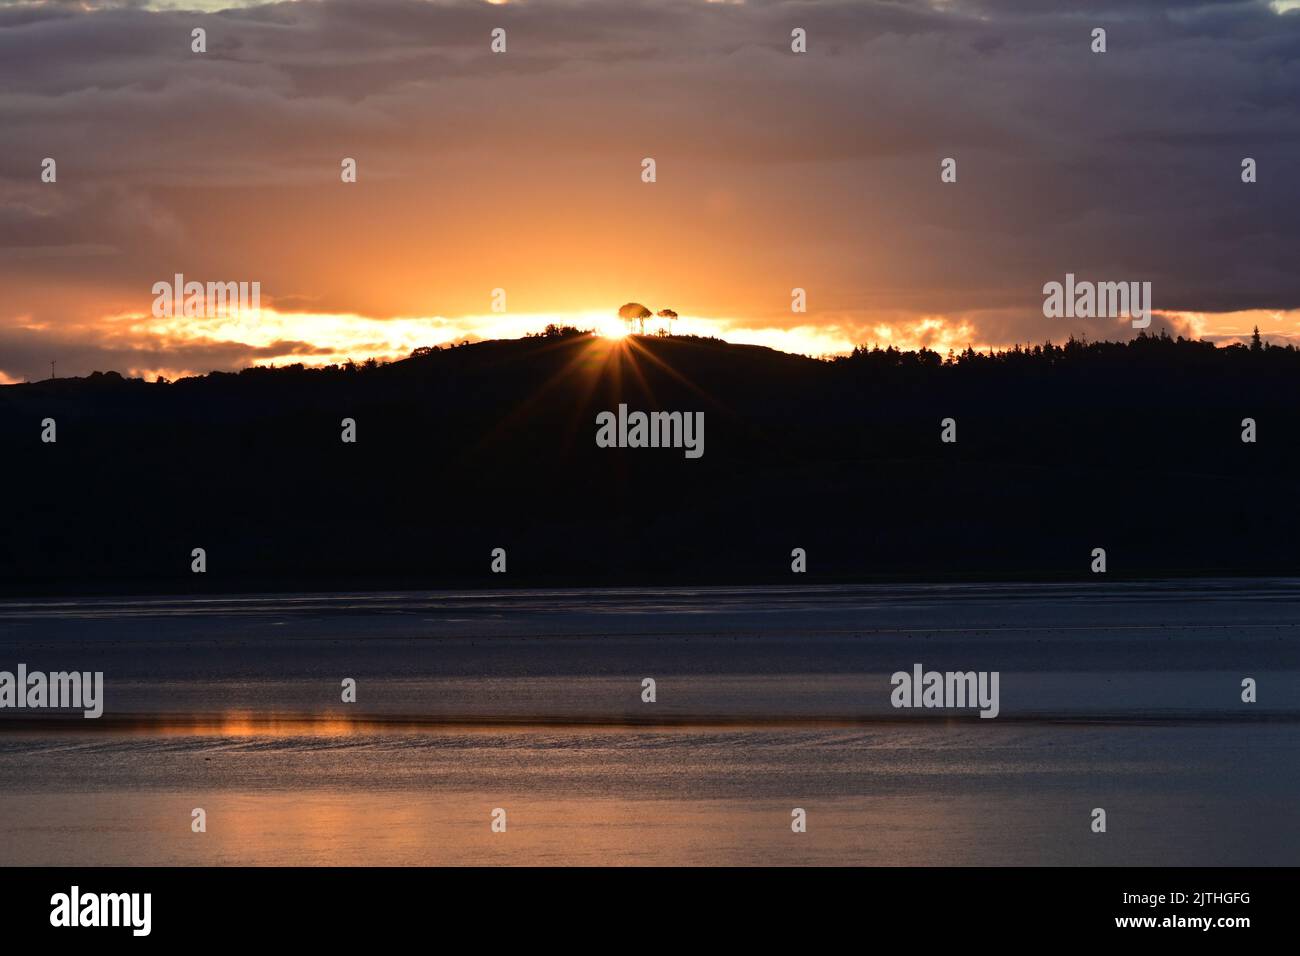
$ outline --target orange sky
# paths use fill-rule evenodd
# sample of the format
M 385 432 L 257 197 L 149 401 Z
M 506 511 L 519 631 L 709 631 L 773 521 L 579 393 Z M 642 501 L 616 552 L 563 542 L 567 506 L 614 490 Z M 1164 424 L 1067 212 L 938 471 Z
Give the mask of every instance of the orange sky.
M 0 382 L 97 369 L 166 376 L 268 363 L 399 357 L 418 345 L 523 334 L 553 322 L 603 329 L 627 300 L 681 313 L 676 329 L 818 355 L 874 343 L 941 350 L 1133 335 L 1124 321 L 1044 319 L 1041 286 L 1070 272 L 1097 281 L 1151 281 L 1158 328 L 1224 340 L 1247 335 L 1254 324 L 1279 343 L 1299 333 L 1300 178 L 1287 173 L 1300 113 L 1264 54 L 1300 31 L 1300 14 L 1267 7 L 1225 9 L 1214 24 L 1103 2 L 1095 10 L 1122 52 L 1093 57 L 1075 19 L 989 2 L 726 4 L 589 0 L 496 7 L 472 1 L 324 3 L 243 5 L 220 15 L 102 4 L 25 8 L 0 24 Z M 263 310 L 256 320 L 153 318 L 151 286 L 179 272 L 194 280 L 261 282 Z M 208 52 L 191 53 L 188 35 L 197 23 L 208 29 Z M 508 52 L 492 54 L 488 36 L 497 26 L 508 30 Z M 1258 182 L 1240 182 L 1241 156 L 1258 158 Z M 808 53 L 789 50 L 792 25 L 808 30 Z M 940 181 L 942 158 L 957 158 L 957 182 Z M 340 181 L 343 158 L 357 160 L 357 183 Z M 44 158 L 58 160 L 57 182 L 40 181 Z M 807 312 L 791 312 L 793 288 L 807 290 Z M 641 181 L 644 158 L 657 161 L 656 182 Z M 492 311 L 493 289 L 506 290 L 506 312 Z

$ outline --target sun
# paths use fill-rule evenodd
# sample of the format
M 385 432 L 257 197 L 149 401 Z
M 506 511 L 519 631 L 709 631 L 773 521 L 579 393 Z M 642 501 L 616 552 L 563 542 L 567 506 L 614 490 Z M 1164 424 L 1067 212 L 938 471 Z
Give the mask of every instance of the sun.
M 615 317 L 602 317 L 595 323 L 595 331 L 602 338 L 615 340 L 626 338 L 629 333 L 627 323 L 622 319 Z

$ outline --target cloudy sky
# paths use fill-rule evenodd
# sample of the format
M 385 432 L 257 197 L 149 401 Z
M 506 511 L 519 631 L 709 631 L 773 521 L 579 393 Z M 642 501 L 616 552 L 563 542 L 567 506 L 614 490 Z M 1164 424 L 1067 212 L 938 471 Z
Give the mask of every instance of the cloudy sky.
M 541 0 L 504 4 L 378 0 L 266 3 L 86 3 L 0 3 L 0 383 L 97 369 L 155 376 L 259 364 L 403 355 L 419 344 L 523 334 L 554 320 L 608 329 L 619 305 L 630 300 L 680 312 L 679 329 L 821 355 L 868 343 L 953 348 L 1134 334 L 1123 320 L 1044 318 L 1042 285 L 1072 272 L 1082 279 L 1151 281 L 1158 326 L 1228 341 L 1258 325 L 1275 342 L 1300 335 L 1300 10 L 1295 2 L 940 0 L 709 3 L 698 0 Z M 154 317 L 152 286 L 181 272 L 189 280 L 261 282 L 260 315 Z M 957 159 L 957 183 L 939 181 L 944 157 Z M 1241 182 L 1242 158 L 1257 160 L 1258 183 Z M 792 29 L 807 30 L 807 54 L 791 52 Z M 343 158 L 357 160 L 357 183 L 340 181 Z M 1107 53 L 1090 52 L 1095 27 L 1107 29 Z M 807 313 L 790 311 L 794 287 L 806 289 Z M 490 52 L 495 27 L 506 29 L 507 52 Z M 194 28 L 206 30 L 207 53 L 191 52 Z M 43 159 L 56 160 L 57 182 L 41 182 Z M 657 182 L 642 182 L 644 158 L 655 159 Z M 493 312 L 493 289 L 505 289 L 506 312 Z

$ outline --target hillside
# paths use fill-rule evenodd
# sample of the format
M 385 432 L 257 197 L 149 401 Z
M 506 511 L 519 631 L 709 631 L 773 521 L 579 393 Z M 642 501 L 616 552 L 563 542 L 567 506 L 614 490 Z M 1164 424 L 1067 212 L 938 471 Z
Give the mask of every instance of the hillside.
M 108 374 L 0 388 L 0 426 L 6 510 L 0 545 L 0 588 L 7 594 L 612 584 L 814 582 L 949 578 L 1088 577 L 1092 548 L 1107 548 L 1110 575 L 1295 572 L 1300 528 L 1293 503 L 1300 474 L 1300 354 L 1290 349 L 1215 349 L 1203 343 L 1155 339 L 964 357 L 948 364 L 932 353 L 863 352 L 832 363 L 696 338 L 638 338 L 624 345 L 584 336 L 549 336 L 433 350 L 393 364 L 348 370 L 260 369 L 155 384 Z M 692 461 L 678 448 L 597 448 L 595 415 L 622 402 L 631 409 L 704 412 L 704 455 Z M 789 570 L 794 546 L 808 551 L 808 573 L 797 578 Z M 490 574 L 490 552 L 505 547 L 509 573 Z M 208 571 L 191 574 L 191 550 L 206 548 Z M 941 419 L 956 419 L 957 443 L 940 442 Z M 1256 419 L 1259 441 L 1243 444 L 1241 420 Z M 340 441 L 343 418 L 356 420 L 356 443 Z M 44 418 L 56 420 L 57 443 L 41 442 Z

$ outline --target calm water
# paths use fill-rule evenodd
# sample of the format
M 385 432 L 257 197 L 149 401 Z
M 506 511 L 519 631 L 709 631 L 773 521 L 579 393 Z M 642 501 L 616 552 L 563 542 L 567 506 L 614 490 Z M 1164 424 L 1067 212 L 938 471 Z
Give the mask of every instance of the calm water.
M 1300 863 L 1300 587 L 1291 580 L 1093 586 L 1040 585 L 369 595 L 0 604 L 0 669 L 103 670 L 107 701 L 100 721 L 0 710 L 0 864 L 371 863 L 1290 864 Z M 888 674 L 916 663 L 940 670 L 1000 670 L 1001 717 L 892 709 Z M 1239 681 L 1249 675 L 1259 683 L 1259 703 L 1242 704 Z M 358 702 L 341 704 L 338 685 L 345 676 L 358 681 Z M 1093 807 L 1107 808 L 1108 833 L 1088 830 Z M 808 811 L 808 833 L 790 832 L 794 807 Z M 189 831 L 194 807 L 207 810 L 207 833 Z M 505 808 L 507 833 L 490 832 L 490 813 Z M 657 702 L 640 700 L 644 677 L 656 679 Z

